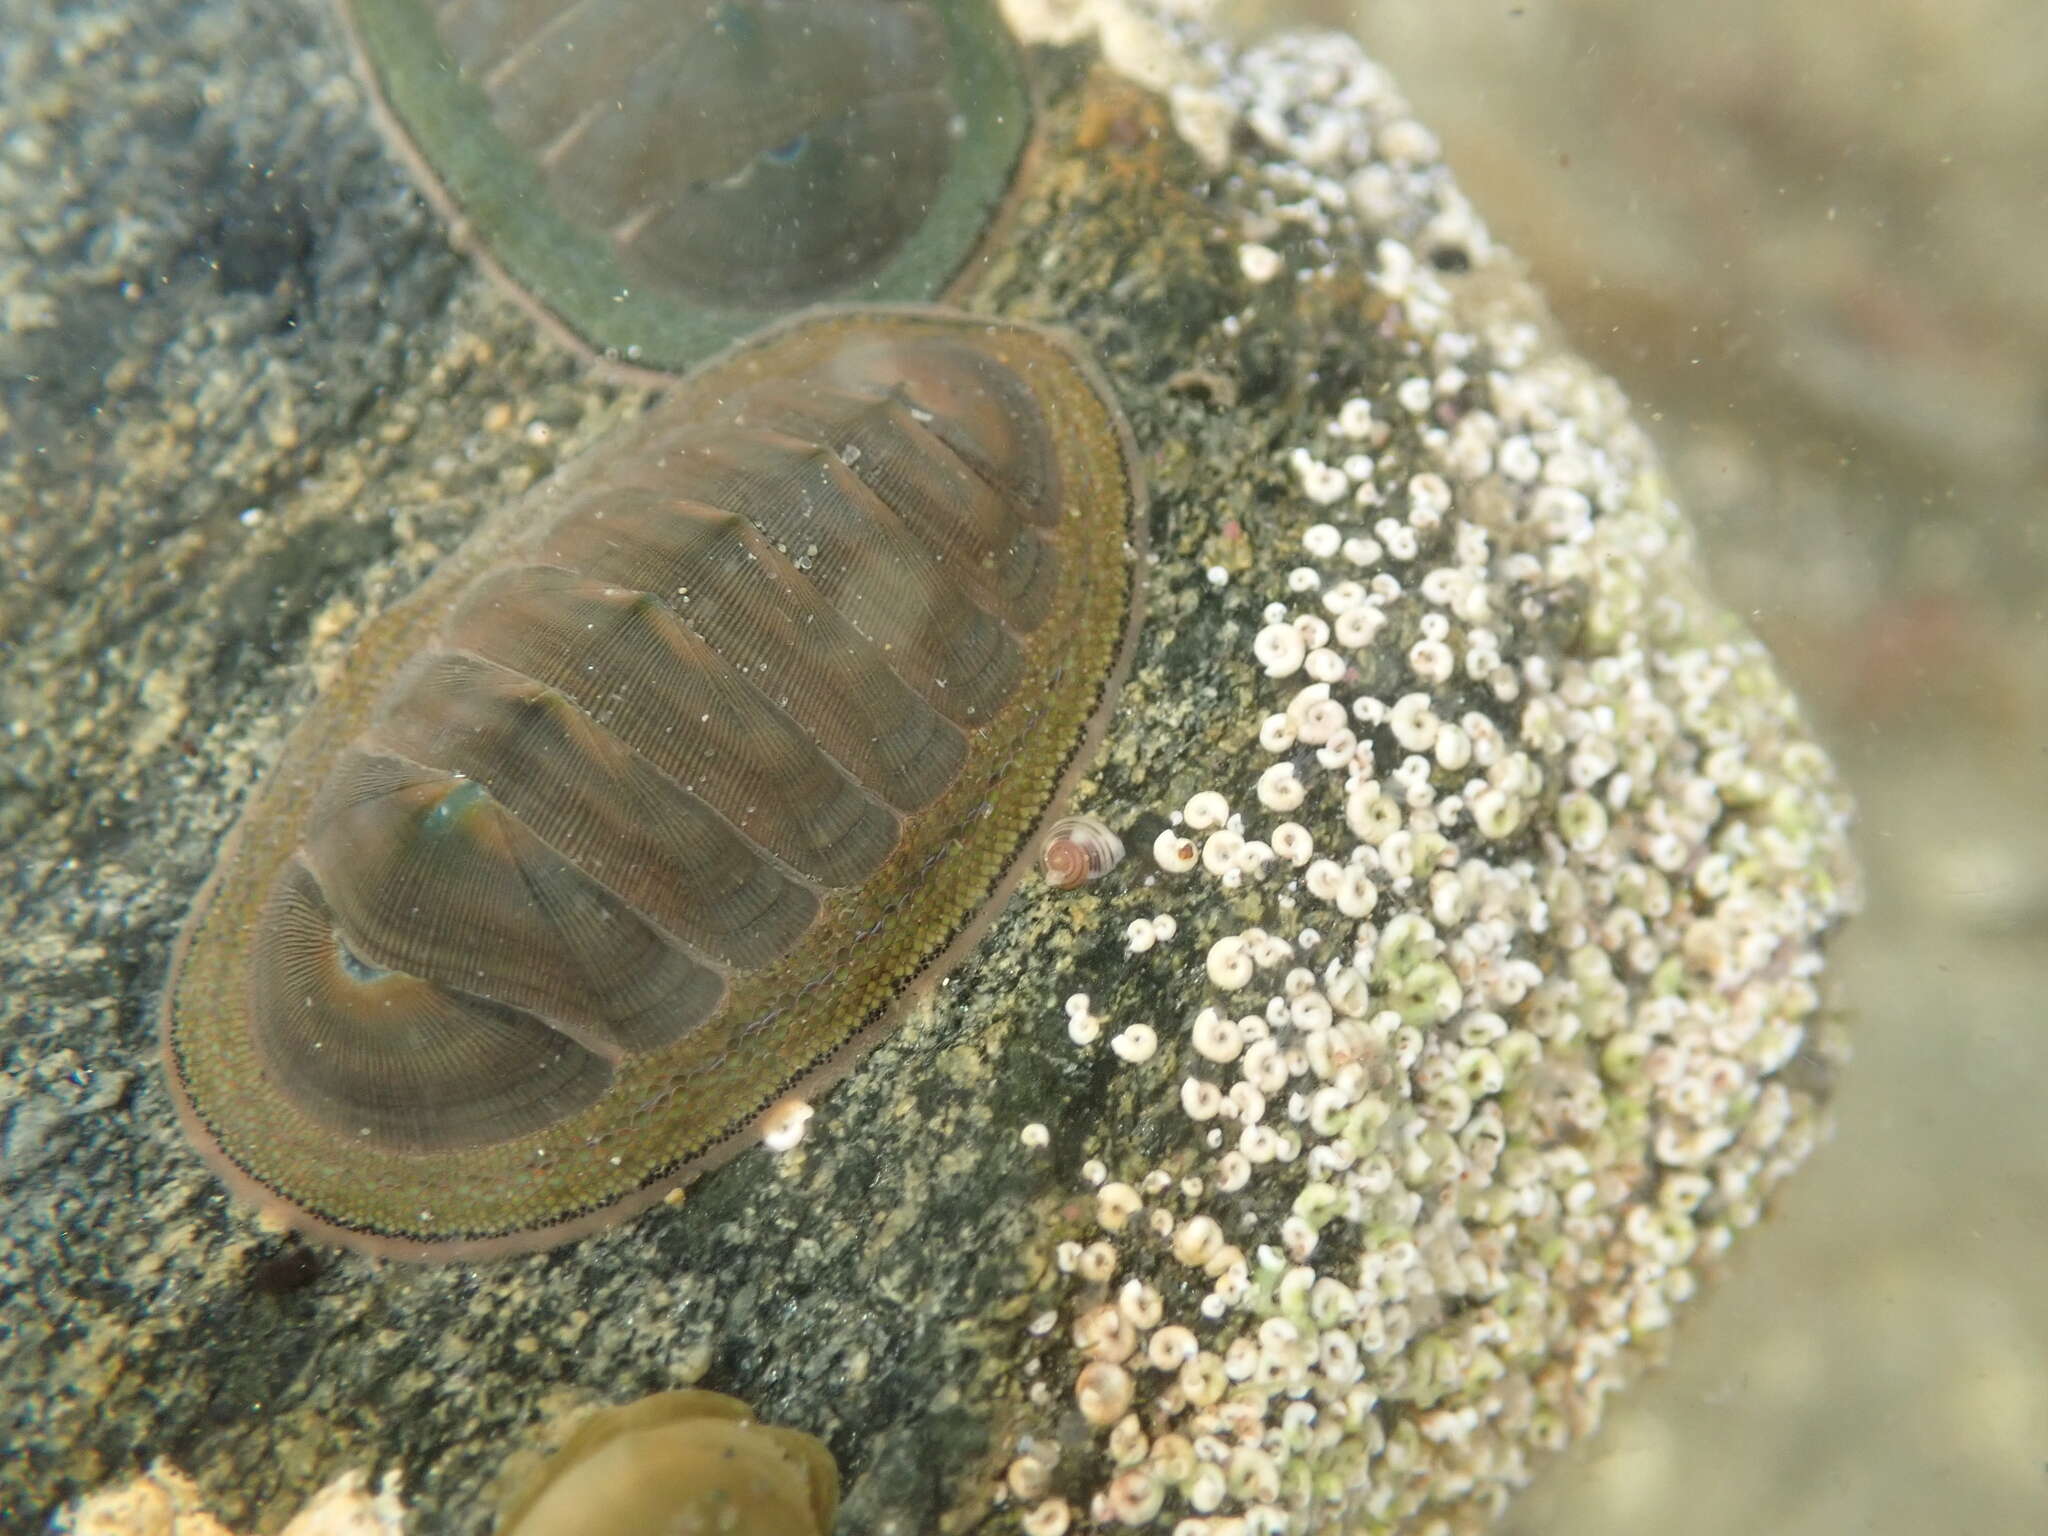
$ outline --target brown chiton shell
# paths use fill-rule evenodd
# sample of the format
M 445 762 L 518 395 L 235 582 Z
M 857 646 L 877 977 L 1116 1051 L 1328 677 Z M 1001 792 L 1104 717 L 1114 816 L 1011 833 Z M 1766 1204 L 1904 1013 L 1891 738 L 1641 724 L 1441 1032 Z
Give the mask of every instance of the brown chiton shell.
M 1028 135 L 1031 106 L 1019 55 L 992 0 L 340 0 L 342 12 L 394 143 L 436 202 L 468 231 L 472 245 L 535 308 L 583 346 L 652 368 L 681 369 L 792 310 L 814 302 L 936 299 L 977 249 L 1002 205 Z
M 646 420 L 490 521 L 420 591 L 365 632 L 340 683 L 318 702 L 238 826 L 182 938 L 165 1008 L 167 1066 L 189 1130 L 238 1187 L 317 1233 L 377 1251 L 436 1258 L 549 1245 L 632 1208 L 715 1159 L 768 1103 L 832 1070 L 910 985 L 953 960 L 1016 881 L 1019 862 L 1100 725 L 1135 624 L 1140 495 L 1125 426 L 1103 382 L 1057 335 L 941 310 L 827 311 L 783 327 L 685 379 Z

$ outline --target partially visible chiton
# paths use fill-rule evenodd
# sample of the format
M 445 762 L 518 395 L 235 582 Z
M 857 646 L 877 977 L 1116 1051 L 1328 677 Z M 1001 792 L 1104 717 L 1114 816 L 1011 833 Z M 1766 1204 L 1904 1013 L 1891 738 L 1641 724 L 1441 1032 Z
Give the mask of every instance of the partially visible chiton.
M 727 1152 L 762 1108 L 839 1066 L 908 987 L 954 961 L 1007 893 L 1103 718 L 1135 625 L 1140 496 L 1122 417 L 1093 370 L 1056 334 L 934 310 L 822 311 L 692 374 L 645 420 L 489 521 L 422 589 L 367 630 L 338 685 L 317 702 L 236 830 L 183 936 L 166 1000 L 166 1062 L 189 1130 L 237 1187 L 319 1234 L 376 1251 L 437 1258 L 553 1244 L 633 1208 Z
M 497 1536 L 829 1536 L 838 1506 L 839 1475 L 828 1446 L 808 1433 L 759 1423 L 744 1403 L 721 1394 L 685 1389 L 658 1394 L 591 1415 L 553 1456 L 507 1500 Z
M 481 251 L 532 303 L 589 348 L 657 369 L 685 367 L 780 315 L 819 300 L 922 300 L 939 296 L 983 236 L 1010 183 L 1028 129 L 1029 105 L 1013 43 L 988 0 L 342 0 L 363 61 L 401 146 L 439 202 L 468 225 Z

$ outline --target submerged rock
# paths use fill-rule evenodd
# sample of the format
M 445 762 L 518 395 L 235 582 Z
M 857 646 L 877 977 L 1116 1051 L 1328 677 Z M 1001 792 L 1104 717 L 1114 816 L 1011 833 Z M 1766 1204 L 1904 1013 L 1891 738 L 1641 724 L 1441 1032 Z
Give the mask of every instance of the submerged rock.
M 1122 705 L 1078 806 L 1132 850 L 1106 877 L 1069 890 L 1030 880 L 975 953 L 826 1098 L 794 1151 L 741 1154 L 680 1203 L 549 1255 L 426 1270 L 341 1255 L 293 1290 L 250 1286 L 271 1234 L 226 1199 L 175 1130 L 153 1036 L 170 941 L 250 783 L 370 616 L 413 587 L 471 523 L 643 406 L 644 391 L 594 382 L 454 253 L 375 138 L 334 22 L 316 7 L 149 0 L 109 23 L 6 0 L 0 194 L 35 261 L 7 260 L 0 502 L 15 580 L 0 599 L 8 732 L 4 1133 L 31 1150 L 0 1192 L 0 1369 L 9 1385 L 0 1523 L 25 1525 L 166 1455 L 232 1526 L 269 1528 L 350 1467 L 398 1474 L 416 1532 L 484 1530 L 499 1462 L 563 1411 L 701 1383 L 830 1445 L 849 1531 L 1481 1529 L 1543 1454 L 1583 1434 L 1820 1134 L 1836 1043 L 1821 978 L 1825 940 L 1855 900 L 1844 797 L 1766 654 L 1702 589 L 1688 530 L 1619 391 L 1566 352 L 1389 80 L 1342 36 L 1220 44 L 1187 6 L 1013 3 L 1043 104 L 1006 237 L 957 298 L 969 308 L 1068 328 L 1102 365 L 1131 421 L 1153 496 L 1148 618 Z

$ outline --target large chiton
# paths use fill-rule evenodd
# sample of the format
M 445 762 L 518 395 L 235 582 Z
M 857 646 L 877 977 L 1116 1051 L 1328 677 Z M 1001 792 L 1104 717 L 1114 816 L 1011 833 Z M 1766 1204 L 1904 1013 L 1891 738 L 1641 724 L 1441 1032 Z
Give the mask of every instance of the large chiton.
M 938 297 L 980 241 L 1008 188 L 1028 130 L 1030 105 L 1013 43 L 988 0 L 342 0 L 344 13 L 396 141 L 438 203 L 470 230 L 479 251 L 537 309 L 587 348 L 653 368 L 683 368 L 791 309 L 822 300 L 909 301 Z
M 369 628 L 240 821 L 181 939 L 165 1004 L 166 1059 L 186 1127 L 234 1185 L 303 1227 L 364 1249 L 429 1258 L 548 1246 L 629 1211 L 732 1150 L 763 1107 L 841 1067 L 908 988 L 954 961 L 1002 901 L 1105 716 L 1137 620 L 1140 492 L 1126 429 L 1105 384 L 1057 334 L 935 309 L 815 311 L 687 376 L 650 416 L 489 520 L 420 590 Z

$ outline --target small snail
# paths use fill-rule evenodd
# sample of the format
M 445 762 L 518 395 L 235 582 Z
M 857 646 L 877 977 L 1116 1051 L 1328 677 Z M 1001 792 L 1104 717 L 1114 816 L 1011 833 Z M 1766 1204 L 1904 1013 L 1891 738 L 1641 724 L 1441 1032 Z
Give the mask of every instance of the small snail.
M 838 1508 L 838 1475 L 829 1450 L 819 1439 L 799 1431 L 760 1424 L 746 1404 L 721 1393 L 686 1390 L 661 1393 L 594 1414 L 506 1502 L 497 1536 L 821 1536 L 829 1532 Z
M 1100 820 L 1090 816 L 1067 816 L 1054 821 L 1049 828 L 1040 855 L 1040 869 L 1047 883 L 1057 889 L 1072 889 L 1106 874 L 1124 859 L 1125 848 L 1119 836 Z

